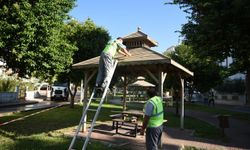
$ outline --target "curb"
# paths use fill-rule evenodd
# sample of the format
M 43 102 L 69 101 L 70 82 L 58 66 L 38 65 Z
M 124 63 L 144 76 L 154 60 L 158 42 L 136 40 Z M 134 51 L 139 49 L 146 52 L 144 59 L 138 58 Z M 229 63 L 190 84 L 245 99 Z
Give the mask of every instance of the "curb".
M 0 108 L 7 107 L 21 106 L 26 105 L 39 103 L 36 101 L 24 101 L 26 102 L 22 102 L 10 103 L 4 104 L 0 104 Z

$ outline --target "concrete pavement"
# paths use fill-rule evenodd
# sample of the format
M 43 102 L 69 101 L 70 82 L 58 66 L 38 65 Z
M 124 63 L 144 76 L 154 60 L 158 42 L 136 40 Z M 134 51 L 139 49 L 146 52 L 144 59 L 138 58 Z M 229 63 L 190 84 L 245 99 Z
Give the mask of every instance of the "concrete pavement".
M 63 102 L 46 101 L 40 100 L 42 99 L 35 99 L 37 100 L 27 101 L 21 101 L 20 103 L 2 104 L 0 106 L 0 117 L 6 115 L 17 112 L 27 111 L 39 109 L 43 109 L 52 107 L 56 107 L 56 106 L 69 104 L 69 102 L 61 101 Z
M 250 122 L 236 119 L 229 117 L 229 128 L 227 128 L 224 130 L 225 134 L 229 139 L 228 143 L 221 143 L 218 145 L 220 145 L 227 149 L 250 149 L 250 143 L 249 145 L 250 137 Z M 201 120 L 219 128 L 219 122 L 217 116 L 213 114 L 209 113 L 191 110 L 186 110 L 185 113 L 186 116 L 188 116 Z M 168 108 L 167 112 L 168 111 L 175 112 L 175 109 L 173 108 Z M 217 143 L 214 141 L 210 141 L 210 143 Z

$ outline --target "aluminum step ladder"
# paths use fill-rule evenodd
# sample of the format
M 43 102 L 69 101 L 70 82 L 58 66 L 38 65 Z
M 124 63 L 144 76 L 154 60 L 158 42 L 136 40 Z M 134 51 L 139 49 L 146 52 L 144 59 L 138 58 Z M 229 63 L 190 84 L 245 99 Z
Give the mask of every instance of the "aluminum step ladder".
M 86 115 L 88 111 L 96 111 L 96 112 L 92 121 L 91 126 L 85 139 L 84 146 L 83 144 L 82 150 L 85 150 L 87 146 L 91 136 L 94 126 L 100 111 L 105 98 L 107 93 L 108 88 L 110 84 L 117 65 L 118 64 L 118 60 L 115 60 L 113 65 L 114 65 L 110 73 L 111 73 L 111 76 L 105 88 L 102 93 L 101 99 L 99 105 L 97 109 L 89 109 L 89 105 L 90 106 L 93 99 L 97 99 L 97 98 L 93 96 L 96 96 L 97 94 L 97 90 L 98 89 L 94 88 L 89 100 L 83 111 L 83 114 L 80 120 L 80 122 L 75 133 L 70 145 L 68 149 L 69 150 L 74 150 L 73 146 L 74 146 L 75 143 L 80 131 L 83 126 L 84 123 L 86 123 L 85 120 Z

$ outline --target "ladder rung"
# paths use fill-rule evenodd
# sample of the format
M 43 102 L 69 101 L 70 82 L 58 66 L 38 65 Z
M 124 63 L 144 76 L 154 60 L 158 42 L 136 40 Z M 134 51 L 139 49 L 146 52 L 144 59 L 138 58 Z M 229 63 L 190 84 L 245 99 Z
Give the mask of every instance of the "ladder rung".
M 87 138 L 82 135 L 79 135 L 79 134 L 75 136 L 79 139 L 84 139 Z
M 80 123 L 82 124 L 86 123 L 88 122 L 84 121 L 82 122 Z
M 96 112 L 98 110 L 94 109 L 88 109 L 88 111 L 92 111 Z

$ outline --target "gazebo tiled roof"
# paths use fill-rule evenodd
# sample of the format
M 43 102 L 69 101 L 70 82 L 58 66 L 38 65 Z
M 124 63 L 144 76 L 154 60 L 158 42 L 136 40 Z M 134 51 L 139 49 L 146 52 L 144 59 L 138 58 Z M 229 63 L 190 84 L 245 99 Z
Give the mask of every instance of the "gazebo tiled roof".
M 150 43 L 151 47 L 157 46 L 158 44 L 156 41 L 151 38 L 146 34 L 141 31 L 140 30 L 139 28 L 138 31 L 123 37 L 124 42 L 129 41 L 131 41 L 135 39 L 142 39 L 146 40 Z
M 144 72 L 145 74 L 145 69 L 148 70 L 153 73 L 156 72 L 162 71 L 167 73 L 171 72 L 178 73 L 184 77 L 186 77 L 193 76 L 193 72 L 189 71 L 188 69 L 171 59 L 151 49 L 151 47 L 153 47 L 157 45 L 157 43 L 146 34 L 141 31 L 140 32 L 140 28 L 138 28 L 137 32 L 128 35 L 123 37 L 124 44 L 126 45 L 129 51 L 129 52 L 133 55 L 129 57 L 125 57 L 118 54 L 114 58 L 118 58 L 119 62 L 117 67 L 116 72 L 123 73 L 129 73 L 127 72 L 143 75 Z M 99 56 L 74 64 L 73 67 L 75 69 L 84 69 L 82 70 L 96 69 L 98 68 L 99 60 Z
M 140 70 L 143 65 L 143 67 L 152 66 L 149 68 L 153 69 L 157 69 L 158 67 L 162 68 L 166 72 L 178 70 L 184 74 L 186 75 L 184 76 L 193 76 L 193 72 L 189 71 L 189 70 L 173 60 L 167 57 L 148 48 L 142 47 L 138 48 L 130 49 L 130 53 L 133 55 L 129 57 L 124 57 L 120 55 L 116 55 L 116 58 L 120 59 L 119 60 L 118 67 L 116 68 L 123 67 L 130 68 L 135 71 L 136 70 Z M 73 67 L 75 69 L 86 69 L 97 68 L 99 63 L 99 56 L 74 64 Z

